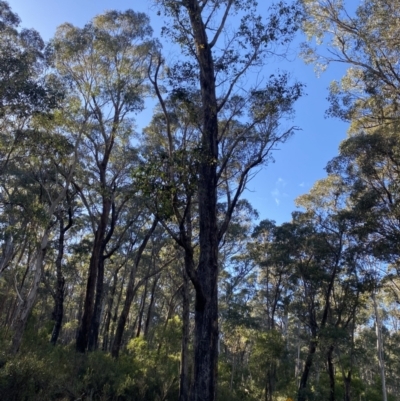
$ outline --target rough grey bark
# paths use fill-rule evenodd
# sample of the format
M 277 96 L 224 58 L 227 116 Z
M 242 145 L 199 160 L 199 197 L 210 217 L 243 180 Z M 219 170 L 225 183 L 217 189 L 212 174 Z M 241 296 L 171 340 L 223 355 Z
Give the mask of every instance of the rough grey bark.
M 215 401 L 217 388 L 218 328 L 218 235 L 216 206 L 217 198 L 218 122 L 217 113 L 218 107 L 216 95 L 214 65 L 211 48 L 209 44 L 198 1 L 194 0 L 189 0 L 184 3 L 187 9 L 197 53 L 200 75 L 199 79 L 201 92 L 202 122 L 201 157 L 199 168 L 198 196 L 199 206 L 199 246 L 200 250 L 197 274 L 195 301 L 195 313 L 194 368 L 193 389 L 191 395 L 191 401 Z

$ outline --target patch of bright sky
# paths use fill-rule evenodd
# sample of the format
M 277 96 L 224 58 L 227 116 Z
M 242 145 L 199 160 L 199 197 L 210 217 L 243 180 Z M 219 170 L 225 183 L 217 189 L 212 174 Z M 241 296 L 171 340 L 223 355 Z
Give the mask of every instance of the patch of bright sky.
M 329 106 L 327 99 L 329 83 L 333 80 L 339 80 L 344 73 L 344 66 L 332 65 L 318 79 L 311 65 L 307 65 L 298 57 L 296 46 L 303 39 L 299 37 L 291 47 L 287 60 L 275 59 L 263 73 L 267 76 L 279 70 L 290 72 L 291 76 L 306 85 L 306 95 L 296 103 L 296 114 L 293 121 L 283 122 L 288 126 L 294 125 L 300 128 L 295 135 L 279 148 L 274 154 L 274 163 L 263 169 L 249 182 L 247 191 L 244 195 L 259 212 L 261 219 L 271 219 L 281 223 L 291 219 L 291 212 L 296 209 L 293 199 L 309 190 L 315 181 L 326 176 L 324 168 L 329 160 L 337 155 L 339 143 L 346 137 L 347 125 L 337 120 L 325 118 L 325 112 Z M 146 12 L 150 16 L 155 38 L 159 36 L 164 21 L 162 16 L 158 16 L 151 0 L 69 0 L 65 1 L 49 0 L 11 0 L 9 3 L 13 11 L 19 15 L 22 21 L 21 26 L 27 28 L 35 28 L 45 40 L 51 39 L 60 23 L 68 22 L 81 27 L 96 15 L 110 9 L 124 10 L 130 8 L 135 11 Z M 180 57 L 173 45 L 163 42 L 165 59 Z M 138 116 L 137 127 L 145 127 L 151 118 L 151 109 Z M 262 8 L 266 10 L 270 2 L 261 0 Z

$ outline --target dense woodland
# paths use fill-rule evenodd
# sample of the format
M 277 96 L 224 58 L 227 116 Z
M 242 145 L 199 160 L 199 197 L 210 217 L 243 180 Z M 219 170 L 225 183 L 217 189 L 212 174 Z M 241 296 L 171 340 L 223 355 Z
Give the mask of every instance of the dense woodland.
M 6 1 L 0 2 L 0 399 L 11 401 L 35 400 L 264 401 L 384 401 L 400 399 L 400 138 L 400 3 L 396 0 L 365 0 L 351 11 L 341 0 L 309 0 L 271 5 L 268 15 L 259 15 L 255 0 L 211 0 L 153 1 L 160 17 L 166 21 L 162 38 L 154 38 L 148 16 L 133 10 L 104 12 L 80 28 L 67 23 L 60 26 L 49 43 L 44 43 L 37 31 L 25 29 Z M 256 211 L 242 195 L 250 178 L 273 159 L 273 150 L 297 131 L 292 120 L 295 102 L 306 90 L 301 82 L 283 72 L 260 78 L 260 71 L 295 45 L 290 44 L 302 30 L 310 40 L 296 51 L 321 70 L 336 62 L 347 64 L 347 74 L 331 84 L 329 116 L 347 121 L 350 127 L 336 157 L 328 163 L 326 178 L 315 183 L 311 190 L 297 199 L 298 208 L 287 223 L 278 225 L 272 220 L 259 221 Z M 172 64 L 163 56 L 162 41 L 174 42 L 181 55 Z M 136 129 L 135 118 L 150 104 L 154 114 L 143 130 Z

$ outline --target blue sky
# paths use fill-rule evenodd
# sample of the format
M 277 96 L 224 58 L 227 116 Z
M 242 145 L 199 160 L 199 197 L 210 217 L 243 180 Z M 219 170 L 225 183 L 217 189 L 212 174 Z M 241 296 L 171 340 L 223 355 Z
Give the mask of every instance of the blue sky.
M 288 71 L 296 79 L 304 83 L 306 95 L 297 102 L 295 120 L 291 123 L 301 129 L 274 153 L 275 163 L 263 168 L 249 184 L 245 196 L 259 212 L 261 219 L 272 219 L 280 223 L 290 220 L 292 211 L 295 210 L 294 198 L 308 191 L 316 180 L 326 176 L 324 168 L 329 160 L 337 154 L 340 141 L 346 137 L 347 125 L 337 120 L 325 117 L 325 112 L 329 105 L 327 101 L 329 83 L 335 79 L 340 79 L 344 72 L 343 66 L 331 66 L 318 78 L 315 74 L 311 65 L 306 65 L 297 55 L 296 45 L 292 45 L 288 61 L 277 61 L 270 64 L 264 74 L 269 75 L 279 70 Z M 57 26 L 65 22 L 69 22 L 77 26 L 82 26 L 94 16 L 108 9 L 124 10 L 129 8 L 149 14 L 154 31 L 154 35 L 158 37 L 164 21 L 162 16 L 157 16 L 151 0 L 65 0 L 9 0 L 10 7 L 22 18 L 21 27 L 37 29 L 45 40 L 49 40 L 54 34 Z M 164 55 L 177 57 L 175 49 L 170 45 L 164 43 Z M 137 123 L 139 127 L 146 125 L 150 118 L 151 112 L 139 117 Z M 269 2 L 261 0 L 266 9 Z M 303 40 L 299 37 L 296 44 Z

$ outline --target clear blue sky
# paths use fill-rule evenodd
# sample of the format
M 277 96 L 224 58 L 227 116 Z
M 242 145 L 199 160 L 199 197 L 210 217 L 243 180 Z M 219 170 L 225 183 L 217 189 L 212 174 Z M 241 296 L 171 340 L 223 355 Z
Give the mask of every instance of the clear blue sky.
M 275 162 L 260 172 L 249 184 L 245 196 L 259 212 L 262 219 L 267 218 L 275 220 L 279 223 L 290 220 L 292 211 L 295 210 L 294 198 L 308 191 L 316 180 L 325 177 L 324 167 L 329 160 L 337 154 L 340 141 L 346 137 L 347 125 L 337 120 L 324 118 L 324 114 L 329 105 L 326 99 L 328 93 L 327 89 L 332 79 L 340 79 L 344 71 L 342 66 L 332 66 L 318 79 L 313 70 L 313 66 L 306 65 L 296 55 L 297 49 L 293 45 L 289 61 L 276 61 L 265 73 L 269 75 L 278 69 L 289 71 L 293 77 L 305 84 L 307 95 L 298 101 L 293 125 L 298 126 L 301 130 L 274 154 Z M 69 22 L 77 26 L 82 26 L 94 16 L 108 9 L 124 10 L 129 8 L 149 14 L 154 31 L 154 35 L 158 37 L 163 21 L 162 17 L 157 16 L 150 0 L 64 0 L 10 0 L 9 4 L 22 20 L 21 26 L 38 30 L 46 41 L 53 36 L 57 26 L 65 22 Z M 146 126 L 151 114 L 142 115 L 137 123 L 139 127 Z M 165 55 L 172 54 L 175 50 L 164 43 Z M 260 0 L 266 9 L 270 1 Z

